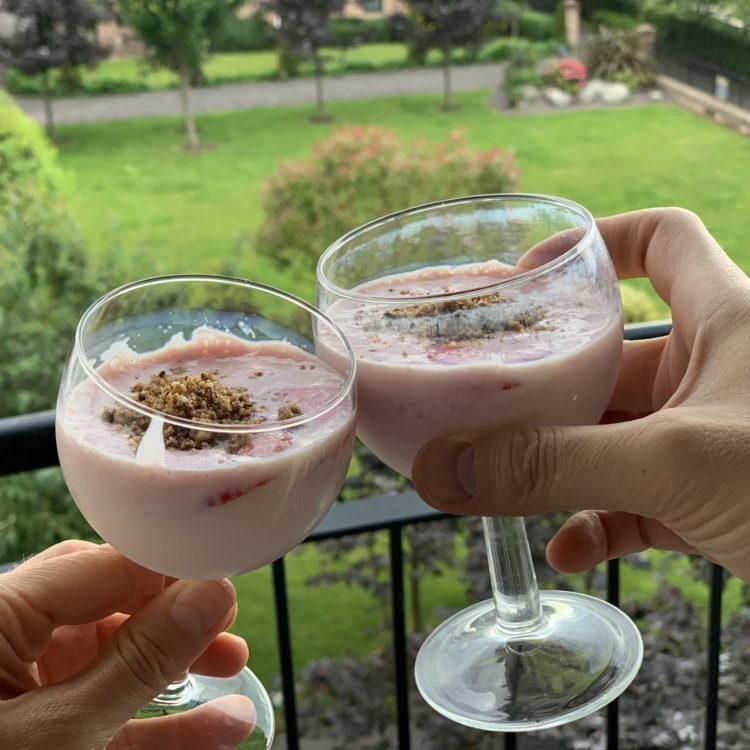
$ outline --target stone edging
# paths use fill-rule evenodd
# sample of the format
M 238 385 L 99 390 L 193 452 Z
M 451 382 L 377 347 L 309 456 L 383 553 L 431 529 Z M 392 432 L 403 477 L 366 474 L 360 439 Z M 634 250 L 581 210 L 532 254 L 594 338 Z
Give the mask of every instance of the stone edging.
M 673 102 L 710 119 L 734 129 L 743 135 L 750 136 L 750 112 L 731 103 L 722 101 L 711 95 L 668 76 L 660 75 L 657 79 L 658 84 Z

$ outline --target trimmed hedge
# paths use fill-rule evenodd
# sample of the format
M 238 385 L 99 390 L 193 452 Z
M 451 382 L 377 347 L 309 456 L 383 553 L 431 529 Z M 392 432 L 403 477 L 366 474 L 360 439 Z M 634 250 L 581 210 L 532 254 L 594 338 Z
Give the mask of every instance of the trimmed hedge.
M 364 43 L 383 42 L 388 42 L 392 41 L 390 28 L 388 22 L 384 19 L 339 18 L 330 20 L 328 29 L 331 39 L 331 46 L 345 48 Z
M 641 23 L 637 18 L 617 11 L 606 10 L 602 9 L 594 12 L 591 17 L 591 23 L 598 27 L 603 26 L 611 29 L 620 30 L 628 30 L 634 28 Z
M 275 32 L 271 24 L 265 19 L 261 13 L 257 12 L 246 18 L 240 18 L 230 14 L 226 19 L 221 29 L 211 43 L 211 52 L 233 52 L 261 50 L 274 48 L 276 44 Z
M 519 29 L 519 35 L 523 38 L 529 39 L 535 41 L 543 41 L 555 39 L 558 35 L 556 25 L 556 20 L 554 15 L 532 10 L 528 10 L 523 12 L 520 18 Z
M 684 19 L 673 15 L 662 14 L 649 17 L 650 21 L 658 28 L 658 40 L 666 46 L 683 53 L 712 62 L 722 67 L 750 77 L 750 33 L 730 26 L 712 18 Z
M 706 61 L 744 75 L 750 75 L 750 33 L 734 27 L 708 16 L 685 17 L 663 9 L 655 9 L 643 12 L 635 0 L 587 0 L 583 9 L 585 19 L 594 22 L 604 12 L 611 22 L 616 19 L 623 22 L 626 16 L 636 21 L 649 22 L 657 28 L 657 38 L 660 43 L 674 50 Z

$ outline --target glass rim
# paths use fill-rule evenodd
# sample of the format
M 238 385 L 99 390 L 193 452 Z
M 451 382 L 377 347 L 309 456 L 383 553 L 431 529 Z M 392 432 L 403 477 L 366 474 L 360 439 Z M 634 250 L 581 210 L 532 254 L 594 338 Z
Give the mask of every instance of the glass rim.
M 479 293 L 487 294 L 534 280 L 571 261 L 582 252 L 596 230 L 596 222 L 591 212 L 582 205 L 567 199 L 543 194 L 527 193 L 490 193 L 439 200 L 413 206 L 378 218 L 349 231 L 329 245 L 319 258 L 316 270 L 317 281 L 328 292 L 347 299 L 375 303 L 392 304 L 397 300 L 410 303 L 419 302 L 458 300 L 474 297 Z M 441 208 L 471 204 L 512 201 L 523 200 L 565 207 L 582 217 L 586 222 L 584 235 L 569 249 L 560 255 L 536 268 L 525 271 L 515 276 L 490 284 L 454 292 L 415 296 L 409 298 L 363 294 L 346 289 L 332 282 L 324 273 L 324 266 L 335 253 L 352 240 L 388 223 Z
M 145 278 L 121 285 L 101 296 L 84 311 L 77 325 L 75 336 L 74 351 L 87 376 L 101 389 L 123 406 L 151 418 L 160 418 L 167 424 L 187 428 L 226 434 L 257 434 L 292 428 L 313 421 L 337 407 L 353 390 L 356 373 L 356 358 L 350 343 L 339 326 L 321 311 L 306 301 L 289 293 L 261 283 L 228 276 L 204 274 L 172 274 Z M 336 395 L 323 405 L 299 416 L 286 420 L 270 420 L 259 424 L 237 423 L 220 423 L 186 419 L 147 406 L 131 398 L 114 387 L 93 367 L 87 355 L 83 337 L 84 330 L 94 314 L 115 299 L 137 289 L 175 282 L 199 282 L 228 284 L 271 295 L 295 305 L 330 327 L 343 346 L 347 356 L 348 370 L 344 382 Z

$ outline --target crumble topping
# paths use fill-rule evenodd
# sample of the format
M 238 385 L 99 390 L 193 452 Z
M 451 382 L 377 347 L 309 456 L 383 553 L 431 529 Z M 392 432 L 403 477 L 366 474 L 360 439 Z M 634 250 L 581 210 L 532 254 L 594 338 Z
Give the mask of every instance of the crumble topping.
M 152 376 L 148 382 L 135 382 L 130 391 L 138 402 L 155 410 L 174 416 L 189 420 L 231 424 L 241 423 L 254 424 L 265 420 L 257 414 L 256 405 L 246 388 L 230 387 L 223 383 L 217 374 L 205 371 L 197 375 L 184 375 L 178 368 L 169 372 L 163 370 Z M 199 449 L 215 445 L 221 439 L 228 440 L 225 435 L 208 431 L 165 424 L 163 434 L 166 447 L 181 450 Z M 151 421 L 150 417 L 118 405 L 104 410 L 101 416 L 105 422 L 116 424 L 129 434 L 129 443 L 136 449 Z M 242 445 L 247 445 L 248 435 L 229 436 L 229 450 L 237 449 L 232 442 L 241 439 Z

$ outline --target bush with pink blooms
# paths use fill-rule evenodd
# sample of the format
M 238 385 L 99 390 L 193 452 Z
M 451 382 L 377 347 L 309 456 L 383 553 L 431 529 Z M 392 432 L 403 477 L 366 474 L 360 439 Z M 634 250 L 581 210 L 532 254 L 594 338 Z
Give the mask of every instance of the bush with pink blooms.
M 561 89 L 573 95 L 577 94 L 587 81 L 587 69 L 585 65 L 579 61 L 572 58 L 561 58 L 556 60 L 553 66 L 543 72 L 543 76 L 544 82 L 548 85 Z
M 257 236 L 258 251 L 277 267 L 293 267 L 306 272 L 314 270 L 318 257 L 327 246 L 344 233 L 380 216 L 414 205 L 455 196 L 510 191 L 515 187 L 519 173 L 513 154 L 497 148 L 479 150 L 472 148 L 463 130 L 456 130 L 443 142 L 416 141 L 406 144 L 394 133 L 379 127 L 347 126 L 336 130 L 325 140 L 317 144 L 310 158 L 286 162 L 266 181 L 262 201 L 265 218 Z

